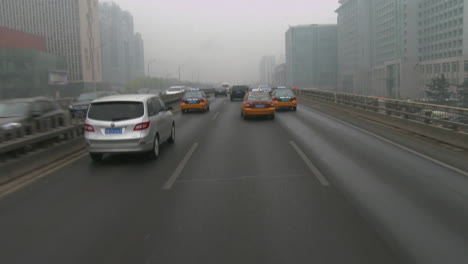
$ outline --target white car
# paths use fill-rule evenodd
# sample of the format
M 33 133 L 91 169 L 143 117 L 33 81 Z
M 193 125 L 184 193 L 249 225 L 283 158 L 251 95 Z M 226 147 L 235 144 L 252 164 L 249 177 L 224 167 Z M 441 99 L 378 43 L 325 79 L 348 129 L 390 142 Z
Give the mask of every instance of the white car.
M 166 95 L 176 94 L 185 92 L 186 90 L 187 89 L 183 86 L 174 86 L 170 87 L 170 88 L 166 90 Z
M 166 107 L 163 101 L 157 95 L 147 94 L 142 95 L 124 95 L 105 97 L 95 100 L 90 105 L 85 123 L 85 138 L 92 161 L 101 161 L 105 153 L 124 153 L 147 152 L 152 159 L 157 159 L 159 155 L 159 146 L 166 141 L 172 144 L 175 140 L 175 122 L 171 107 Z

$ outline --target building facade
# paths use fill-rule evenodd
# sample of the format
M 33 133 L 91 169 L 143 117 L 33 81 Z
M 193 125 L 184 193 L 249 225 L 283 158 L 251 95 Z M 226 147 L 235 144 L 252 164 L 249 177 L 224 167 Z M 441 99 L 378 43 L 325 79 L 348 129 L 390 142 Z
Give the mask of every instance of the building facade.
M 464 0 L 340 0 L 341 7 L 337 10 L 338 16 L 338 30 L 339 46 L 338 51 L 339 77 L 339 87 L 341 91 L 403 99 L 417 99 L 424 98 L 427 85 L 434 77 L 438 77 L 443 74 L 448 78 L 453 87 L 463 82 L 467 78 L 468 66 L 465 72 L 465 61 L 467 60 L 468 32 L 463 28 L 468 16 Z M 355 72 L 361 72 L 369 69 L 370 82 L 367 80 L 357 86 Z M 368 61 L 369 55 L 371 58 L 370 65 L 360 64 L 360 60 Z M 357 54 L 357 59 L 352 54 Z
M 285 86 L 287 82 L 286 79 L 286 63 L 282 63 L 275 67 L 274 73 L 273 76 L 273 85 L 276 87 L 281 86 Z
M 100 16 L 100 25 L 102 49 L 103 80 L 111 83 L 115 86 L 124 86 L 131 78 L 142 77 L 145 75 L 143 41 L 140 33 L 134 33 L 134 23 L 133 16 L 127 11 L 122 10 L 119 6 L 114 3 L 105 2 L 99 4 Z
M 45 37 L 48 52 L 63 55 L 66 59 L 69 80 L 76 82 L 98 82 L 102 80 L 101 65 L 101 50 L 99 26 L 98 0 L 62 0 L 58 1 L 54 0 L 28 1 L 6 0 L 0 0 L 0 26 L 11 28 L 17 30 L 36 34 Z
M 30 49 L 7 47 L 0 47 L 0 99 L 40 96 L 55 96 L 58 86 L 53 86 L 49 85 L 48 75 L 52 71 L 65 71 L 66 67 L 66 62 L 65 57 L 35 49 Z
M 371 17 L 372 11 L 371 0 L 340 0 L 341 5 L 336 11 L 338 15 L 337 24 L 338 22 L 338 57 L 337 90 L 341 92 L 360 94 L 369 94 L 371 91 L 370 79 L 371 81 L 372 53 L 372 32 Z
M 263 56 L 260 61 L 259 70 L 260 75 L 259 78 L 260 83 L 263 84 L 273 85 L 273 77 L 276 64 L 276 60 L 275 56 Z
M 289 28 L 285 35 L 286 41 L 286 70 L 287 86 L 292 87 L 311 88 L 315 88 L 331 90 L 335 90 L 337 81 L 337 25 L 302 25 L 300 26 L 293 26 Z

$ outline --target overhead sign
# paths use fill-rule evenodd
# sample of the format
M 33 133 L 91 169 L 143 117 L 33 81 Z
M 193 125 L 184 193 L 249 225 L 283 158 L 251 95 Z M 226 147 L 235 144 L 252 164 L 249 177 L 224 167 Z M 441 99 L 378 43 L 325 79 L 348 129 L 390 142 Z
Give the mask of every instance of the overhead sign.
M 68 74 L 67 72 L 53 71 L 49 71 L 49 75 L 48 79 L 49 85 L 67 85 L 68 83 Z

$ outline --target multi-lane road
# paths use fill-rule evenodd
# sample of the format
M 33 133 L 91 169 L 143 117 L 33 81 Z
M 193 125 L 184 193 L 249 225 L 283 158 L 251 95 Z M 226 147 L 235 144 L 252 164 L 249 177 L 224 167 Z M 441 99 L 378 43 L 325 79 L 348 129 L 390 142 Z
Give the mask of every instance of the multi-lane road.
M 466 152 L 361 120 L 349 119 L 346 123 L 312 108 L 301 105 L 297 112 L 278 112 L 275 120 L 241 120 L 239 103 L 220 98 L 212 101 L 210 113 L 177 114 L 177 136 L 175 144 L 163 146 L 160 158 L 154 162 L 141 155 L 112 155 L 101 163 L 93 163 L 85 156 L 0 199 L 0 263 L 236 263 L 392 263 L 468 263 L 468 168 Z

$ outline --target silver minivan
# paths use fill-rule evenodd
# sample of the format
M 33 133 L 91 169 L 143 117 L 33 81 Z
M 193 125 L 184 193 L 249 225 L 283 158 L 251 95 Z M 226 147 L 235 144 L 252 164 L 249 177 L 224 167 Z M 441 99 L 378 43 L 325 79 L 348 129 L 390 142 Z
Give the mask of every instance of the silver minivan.
M 172 111 L 172 107 L 167 107 L 164 103 L 158 96 L 150 94 L 139 94 L 137 95 L 121 95 L 105 97 L 96 100 L 92 102 L 87 113 L 87 117 L 85 123 L 85 139 L 89 150 L 90 156 L 93 161 L 98 161 L 102 160 L 104 154 L 109 153 L 147 152 L 152 159 L 156 159 L 159 155 L 159 145 L 166 141 L 172 144 L 175 140 L 175 123 Z

